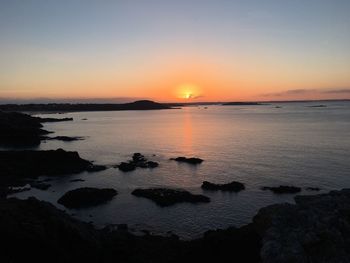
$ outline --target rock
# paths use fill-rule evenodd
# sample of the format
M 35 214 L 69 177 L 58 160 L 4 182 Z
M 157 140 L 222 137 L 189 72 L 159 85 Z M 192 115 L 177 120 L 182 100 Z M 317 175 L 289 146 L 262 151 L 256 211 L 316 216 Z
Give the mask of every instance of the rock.
M 199 195 L 191 194 L 190 192 L 182 190 L 178 190 L 162 188 L 150 188 L 148 189 L 136 189 L 132 192 L 132 196 L 133 195 L 150 199 L 160 206 L 168 206 L 173 205 L 177 203 L 187 202 L 194 203 L 204 202 L 205 203 L 210 202 L 210 198 L 203 195 Z
M 306 190 L 311 191 L 320 191 L 320 188 L 316 187 L 306 187 Z
M 69 136 L 56 136 L 54 137 L 43 137 L 47 140 L 58 140 L 68 142 L 82 140 L 84 140 L 84 137 L 74 136 L 73 137 Z
M 121 162 L 117 167 L 118 167 L 118 169 L 124 172 L 127 172 L 132 171 L 136 169 L 136 165 L 132 163 Z
M 41 141 L 41 136 L 49 133 L 48 131 L 41 129 L 43 127 L 38 119 L 29 115 L 20 113 L 12 112 L 0 112 L 0 145 L 5 146 L 16 146 L 20 147 L 25 146 L 38 146 Z
M 207 190 L 214 190 L 229 191 L 238 192 L 245 189 L 245 187 L 243 183 L 238 182 L 234 181 L 230 183 L 224 184 L 216 184 L 206 181 L 205 180 L 202 184 L 201 188 Z
M 156 162 L 152 161 L 148 161 L 145 157 L 145 156 L 140 153 L 134 153 L 131 160 L 127 162 L 122 162 L 118 165 L 116 167 L 120 170 L 124 172 L 127 172 L 135 170 L 137 168 L 154 168 L 159 166 L 160 165 Z
M 170 160 L 174 160 L 178 162 L 183 162 L 191 164 L 199 164 L 203 162 L 203 160 L 199 158 L 193 157 L 189 158 L 185 157 L 179 157 L 175 158 L 171 158 Z
M 86 180 L 80 179 L 74 179 L 70 180 L 70 182 L 83 182 Z
M 101 189 L 95 188 L 85 187 L 69 191 L 62 196 L 58 201 L 58 203 L 63 205 L 68 208 L 82 208 L 86 207 L 95 206 L 106 202 L 112 199 L 116 194 L 117 196 L 117 191 L 109 188 Z
M 300 187 L 290 186 L 285 186 L 281 185 L 277 187 L 263 187 L 262 190 L 269 190 L 276 194 L 281 194 L 285 193 L 290 194 L 297 193 L 301 191 L 301 189 Z
M 43 183 L 33 182 L 35 183 L 31 183 L 30 185 L 33 189 L 34 188 L 42 190 L 46 190 L 51 187 L 51 184 Z
M 100 168 L 99 166 L 95 166 L 89 161 L 82 159 L 77 152 L 71 152 L 58 149 L 59 150 L 37 151 L 31 151 L 27 150 L 21 151 L 0 151 L 0 185 L 15 186 L 20 186 L 24 184 L 25 180 L 30 179 L 28 178 L 34 179 L 40 176 L 60 176 L 83 172 L 84 171 L 93 171 Z
M 39 121 L 39 122 L 43 123 L 50 122 L 60 122 L 69 121 L 73 121 L 73 118 L 44 118 L 36 117 Z
M 273 205 L 260 209 L 258 213 L 253 220 L 254 227 L 263 238 L 261 252 L 262 262 L 276 263 L 281 262 L 349 262 L 350 254 L 350 189 L 344 189 L 340 191 L 332 191 L 327 194 L 300 196 L 294 197 L 296 204 L 281 204 Z

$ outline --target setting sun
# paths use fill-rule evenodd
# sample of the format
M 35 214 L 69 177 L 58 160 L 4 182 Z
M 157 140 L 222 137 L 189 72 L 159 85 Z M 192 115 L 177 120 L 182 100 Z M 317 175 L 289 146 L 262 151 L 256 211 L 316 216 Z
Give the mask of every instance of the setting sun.
M 178 98 L 190 100 L 188 99 L 194 99 L 199 97 L 200 96 L 201 96 L 199 87 L 197 85 L 190 83 L 185 83 L 178 85 L 177 90 Z

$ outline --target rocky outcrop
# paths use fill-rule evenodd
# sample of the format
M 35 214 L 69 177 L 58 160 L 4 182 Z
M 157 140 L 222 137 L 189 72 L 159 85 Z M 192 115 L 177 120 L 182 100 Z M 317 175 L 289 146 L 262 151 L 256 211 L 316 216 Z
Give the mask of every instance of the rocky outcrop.
M 34 188 L 42 190 L 46 190 L 50 188 L 51 186 L 51 184 L 40 182 L 32 182 L 34 183 L 30 183 L 30 185 L 33 189 Z
M 301 191 L 301 189 L 300 187 L 290 186 L 285 186 L 281 185 L 277 187 L 262 187 L 262 190 L 269 190 L 276 194 L 292 194 L 297 193 Z
M 87 187 L 83 187 L 85 188 L 80 188 L 69 191 L 62 196 L 58 201 L 58 203 L 63 205 L 68 208 L 81 208 L 95 206 L 106 202 L 112 199 L 116 194 L 117 196 L 117 191 L 113 189 L 107 188 L 102 189 Z
M 47 137 L 43 137 L 43 139 L 48 140 L 58 140 L 66 142 L 76 141 L 80 140 L 84 140 L 84 137 L 76 136 L 61 136 L 49 137 L 45 136 Z
M 238 182 L 234 181 L 229 183 L 223 184 L 216 184 L 206 181 L 205 180 L 202 184 L 201 188 L 207 190 L 211 190 L 213 191 L 218 190 L 225 191 L 238 192 L 245 189 L 245 187 L 243 183 Z
M 202 203 L 202 202 L 206 203 L 210 202 L 210 198 L 206 196 L 202 195 L 196 195 L 184 190 L 178 190 L 162 188 L 151 188 L 147 189 L 135 189 L 132 193 L 133 195 L 150 199 L 160 206 L 168 206 L 173 205 L 177 203 L 187 202 L 192 203 Z
M 26 114 L 11 112 L 9 113 L 0 111 L 0 146 L 36 146 L 40 144 L 41 140 L 41 136 L 50 133 L 47 131 L 42 129 L 42 125 L 39 119 Z
M 178 157 L 176 158 L 172 158 L 169 160 L 174 160 L 178 162 L 182 162 L 195 165 L 198 164 L 202 163 L 203 161 L 202 159 L 195 157 L 189 157 L 191 158 L 183 157 Z
M 269 263 L 280 262 L 340 262 L 349 262 L 350 256 L 350 189 L 344 189 L 340 191 L 332 191 L 327 194 L 308 196 L 296 196 L 295 199 L 296 204 L 282 204 L 272 205 L 261 209 L 253 219 L 254 225 L 257 231 L 263 238 L 263 245 L 261 251 L 262 260 Z
M 92 162 L 82 159 L 77 152 L 71 152 L 60 149 L 56 150 L 40 151 L 32 151 L 28 150 L 22 151 L 0 151 L 0 186 L 8 186 L 21 185 L 25 184 L 27 179 L 34 179 L 40 176 L 58 176 L 79 173 L 84 171 L 88 171 L 90 172 L 98 170 L 105 169 L 105 167 L 92 164 Z
M 37 118 L 39 122 L 43 123 L 50 122 L 60 122 L 69 121 L 73 121 L 73 118 L 45 118 L 35 117 Z
M 156 162 L 152 161 L 148 161 L 145 157 L 145 156 L 140 153 L 134 153 L 132 157 L 132 160 L 130 160 L 127 162 L 122 162 L 118 165 L 116 167 L 120 170 L 124 172 L 127 172 L 135 170 L 137 168 L 155 168 L 159 166 L 160 165 Z

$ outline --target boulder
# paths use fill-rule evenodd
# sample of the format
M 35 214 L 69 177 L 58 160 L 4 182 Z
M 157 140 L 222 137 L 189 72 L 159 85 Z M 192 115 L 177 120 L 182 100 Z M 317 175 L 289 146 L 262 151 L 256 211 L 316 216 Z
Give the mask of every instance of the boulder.
M 292 194 L 297 193 L 301 191 L 301 189 L 300 187 L 290 186 L 285 186 L 281 185 L 277 187 L 263 187 L 262 190 L 269 190 L 276 194 L 284 194 L 284 193 L 288 194 Z
M 245 189 L 245 187 L 243 183 L 238 182 L 234 181 L 229 183 L 223 184 L 216 184 L 206 181 L 205 180 L 202 184 L 201 188 L 207 190 L 216 190 L 227 191 L 238 192 Z
M 206 203 L 210 202 L 210 198 L 206 196 L 193 194 L 187 191 L 162 188 L 150 188 L 148 189 L 136 189 L 132 192 L 132 196 L 133 195 L 150 199 L 160 206 L 168 206 L 173 205 L 177 203 L 187 202 L 192 203 L 199 203 L 203 202 Z
M 87 187 L 83 187 L 85 188 L 80 188 L 69 191 L 64 194 L 58 201 L 58 203 L 63 205 L 68 208 L 81 208 L 95 206 L 106 202 L 112 199 L 116 194 L 117 196 L 117 191 L 113 189 L 107 188 L 102 189 Z
M 179 157 L 175 158 L 171 158 L 170 160 L 174 160 L 178 162 L 183 162 L 195 165 L 198 164 L 202 163 L 203 161 L 202 159 L 194 157 L 186 158 L 188 157 Z

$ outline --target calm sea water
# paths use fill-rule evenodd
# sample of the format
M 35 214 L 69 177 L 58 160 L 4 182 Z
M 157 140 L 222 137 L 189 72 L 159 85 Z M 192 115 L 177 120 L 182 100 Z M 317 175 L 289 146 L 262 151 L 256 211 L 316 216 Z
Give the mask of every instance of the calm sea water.
M 74 117 L 74 122 L 51 123 L 45 124 L 45 129 L 55 131 L 55 135 L 80 136 L 86 137 L 84 141 L 69 142 L 49 141 L 40 145 L 41 150 L 62 148 L 79 152 L 82 158 L 93 160 L 98 164 L 113 165 L 129 159 L 134 152 L 140 152 L 150 159 L 159 162 L 160 166 L 155 169 L 138 169 L 132 172 L 124 173 L 112 168 L 96 173 L 84 173 L 56 179 L 52 182 L 53 186 L 47 191 L 33 189 L 16 195 L 20 198 L 32 196 L 48 201 L 78 218 L 92 222 L 100 228 L 108 224 L 126 223 L 135 231 L 145 229 L 157 233 L 173 232 L 184 238 L 192 238 L 200 236 L 206 230 L 240 225 L 249 223 L 260 207 L 270 204 L 284 202 L 293 202 L 294 195 L 278 195 L 259 189 L 263 186 L 294 185 L 302 187 L 320 187 L 325 192 L 350 186 L 350 102 L 321 102 L 328 107 L 306 107 L 320 103 L 288 103 L 259 106 L 229 106 L 187 107 L 180 109 L 155 111 L 83 112 L 53 115 L 49 117 Z M 208 195 L 212 202 L 204 204 L 179 204 L 169 207 L 161 208 L 149 200 L 132 196 L 131 191 L 138 187 L 158 187 L 181 188 L 195 193 Z M 82 186 L 97 187 L 113 187 L 120 193 L 111 202 L 91 209 L 69 210 L 56 203 L 57 199 L 65 192 Z M 245 183 L 246 190 L 236 193 L 208 192 L 200 189 L 203 180 L 219 183 L 229 182 L 235 180 Z M 200 165 L 195 167 L 170 161 L 169 158 L 179 156 L 195 156 L 206 160 Z M 72 183 L 68 180 L 82 178 L 85 182 Z M 304 190 L 302 194 L 316 194 Z

